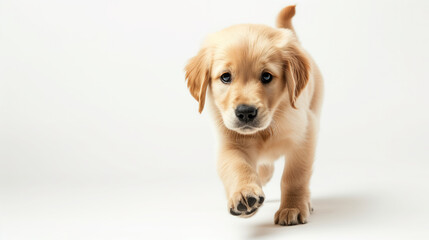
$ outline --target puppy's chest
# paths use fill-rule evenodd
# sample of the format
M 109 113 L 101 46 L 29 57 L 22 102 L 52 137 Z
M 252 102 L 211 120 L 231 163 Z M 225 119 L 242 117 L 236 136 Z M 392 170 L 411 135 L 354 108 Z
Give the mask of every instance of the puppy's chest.
M 286 154 L 290 140 L 286 139 L 278 140 L 279 139 L 275 140 L 270 140 L 261 144 L 259 154 L 259 159 L 262 161 L 272 161 L 276 160 L 282 156 Z

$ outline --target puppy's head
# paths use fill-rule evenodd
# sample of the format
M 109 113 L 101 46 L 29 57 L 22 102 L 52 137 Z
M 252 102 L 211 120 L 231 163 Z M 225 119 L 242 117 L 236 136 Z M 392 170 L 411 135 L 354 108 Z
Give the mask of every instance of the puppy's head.
M 191 59 L 185 69 L 189 89 L 192 95 L 199 103 L 199 112 L 203 110 L 207 88 L 209 88 L 214 104 L 217 109 L 226 128 L 242 134 L 252 134 L 269 127 L 276 112 L 283 111 L 285 107 L 294 108 L 296 99 L 308 81 L 309 73 L 309 61 L 302 51 L 292 30 L 288 29 L 277 29 L 260 25 L 238 25 L 223 30 L 214 34 L 209 37 L 197 55 Z M 280 103 L 288 105 L 279 110 Z

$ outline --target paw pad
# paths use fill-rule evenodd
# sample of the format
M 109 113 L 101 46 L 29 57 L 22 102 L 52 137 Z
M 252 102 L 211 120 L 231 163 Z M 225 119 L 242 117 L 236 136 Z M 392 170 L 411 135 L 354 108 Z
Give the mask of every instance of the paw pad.
M 264 197 L 262 196 L 248 196 L 246 197 L 240 197 L 236 206 L 232 206 L 230 209 L 230 214 L 234 216 L 237 216 L 248 217 L 257 211 L 264 201 Z

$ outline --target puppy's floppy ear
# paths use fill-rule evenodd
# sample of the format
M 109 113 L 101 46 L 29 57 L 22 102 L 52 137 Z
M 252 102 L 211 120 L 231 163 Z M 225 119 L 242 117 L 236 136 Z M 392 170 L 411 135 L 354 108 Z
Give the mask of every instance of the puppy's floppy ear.
M 285 71 L 286 81 L 289 93 L 290 102 L 293 108 L 296 108 L 295 104 L 296 100 L 308 82 L 309 79 L 310 65 L 309 59 L 305 55 L 305 53 L 301 49 L 296 42 L 287 44 L 283 51 L 284 55 L 284 60 L 286 63 Z
M 191 58 L 185 68 L 187 85 L 189 89 L 191 94 L 199 103 L 199 112 L 201 113 L 204 107 L 207 88 L 210 78 L 210 65 L 211 65 L 209 56 L 208 49 L 204 48 L 206 49 L 201 49 L 195 57 Z

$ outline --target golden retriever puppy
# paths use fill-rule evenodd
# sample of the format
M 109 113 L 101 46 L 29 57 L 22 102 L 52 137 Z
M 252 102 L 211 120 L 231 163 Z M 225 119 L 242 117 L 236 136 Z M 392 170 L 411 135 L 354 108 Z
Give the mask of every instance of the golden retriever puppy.
M 288 6 L 281 11 L 277 19 L 277 28 L 261 25 L 244 24 L 230 27 L 209 36 L 196 56 L 191 59 L 185 68 L 187 84 L 191 94 L 199 103 L 199 113 L 203 110 L 207 94 L 220 137 L 220 149 L 218 159 L 218 171 L 225 188 L 228 201 L 228 210 L 233 216 L 248 217 L 253 216 L 266 198 L 261 187 L 269 181 L 273 173 L 273 161 L 282 156 L 286 158 L 281 184 L 281 204 L 275 215 L 275 224 L 290 225 L 306 223 L 311 210 L 309 185 L 314 158 L 322 99 L 323 85 L 321 74 L 313 61 L 300 45 L 291 24 L 291 20 L 295 13 L 295 6 Z

